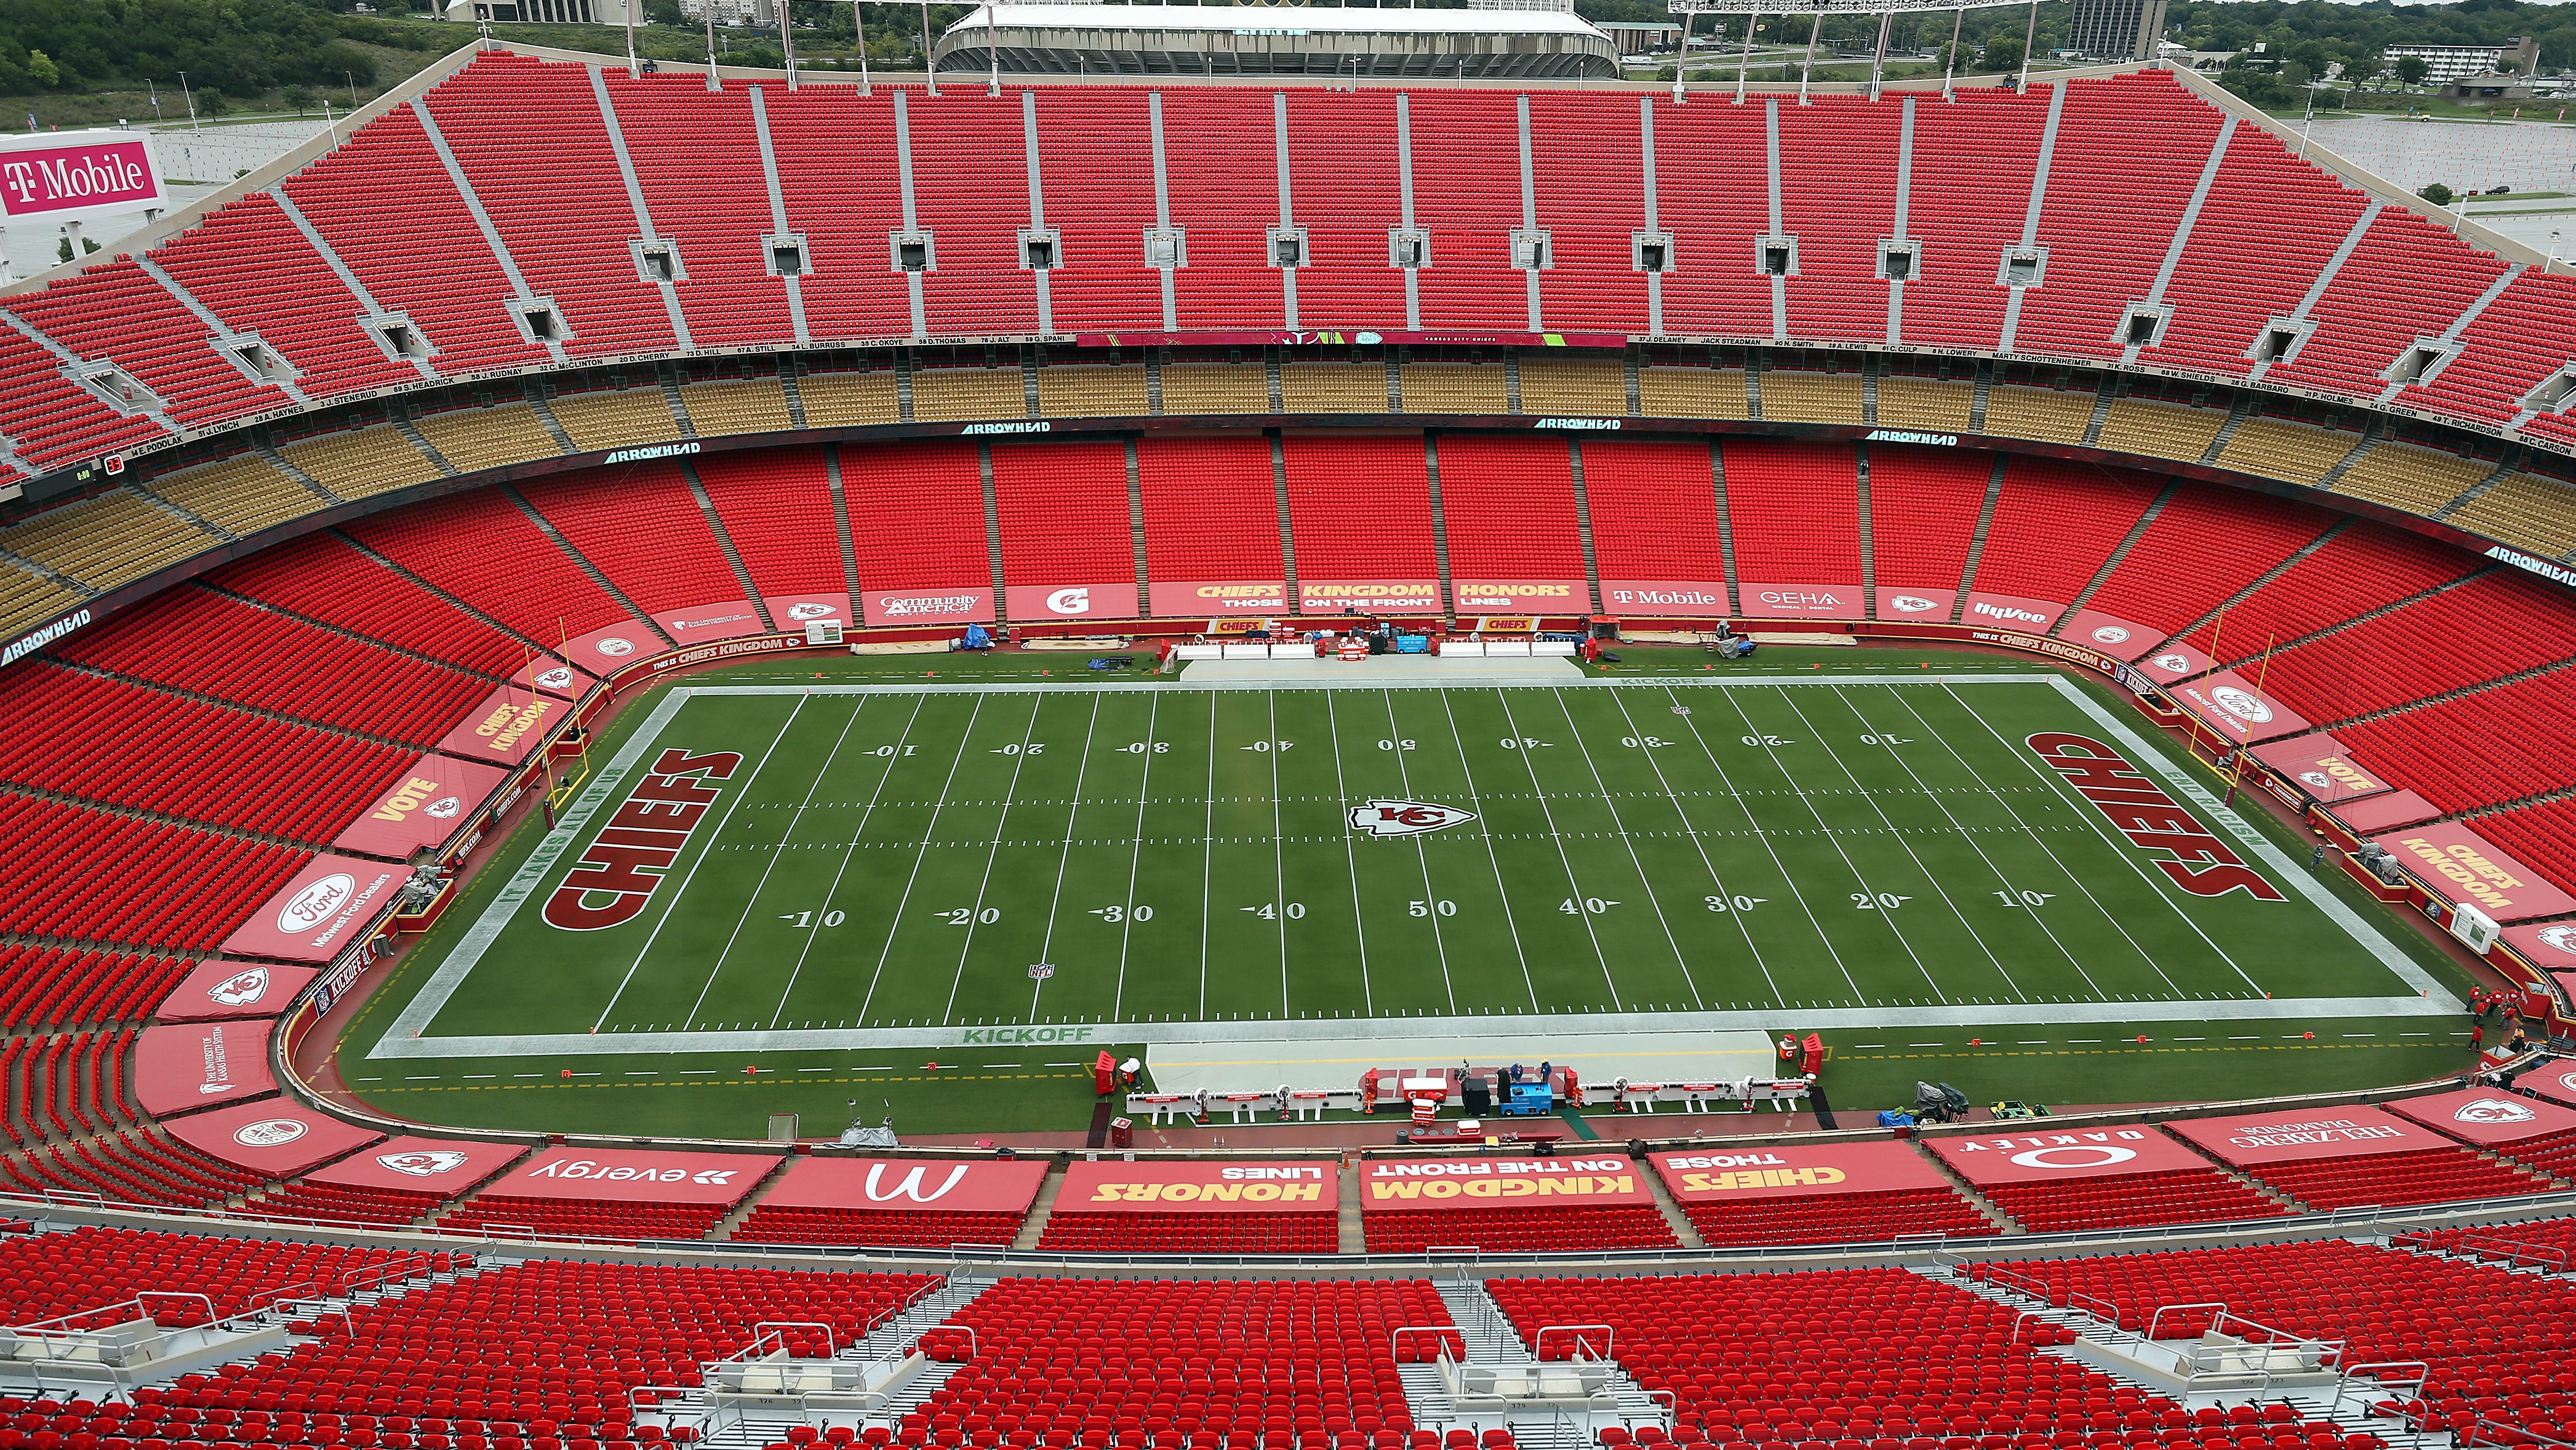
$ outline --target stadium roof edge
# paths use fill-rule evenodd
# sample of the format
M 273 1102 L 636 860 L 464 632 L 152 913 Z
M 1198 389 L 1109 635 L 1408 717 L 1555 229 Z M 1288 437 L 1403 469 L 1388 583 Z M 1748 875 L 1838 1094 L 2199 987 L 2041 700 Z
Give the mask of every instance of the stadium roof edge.
M 1360 34 L 1505 33 L 1551 33 L 1608 39 L 1598 28 L 1569 11 L 1522 10 L 1394 9 L 1367 7 L 1303 7 L 1290 12 L 1274 6 L 1068 3 L 1058 0 L 1003 0 L 974 6 L 942 34 L 970 34 L 990 23 L 1037 28 L 1134 29 L 1144 30 L 1221 28 L 1232 24 L 1278 26 L 1291 23 L 1306 31 Z

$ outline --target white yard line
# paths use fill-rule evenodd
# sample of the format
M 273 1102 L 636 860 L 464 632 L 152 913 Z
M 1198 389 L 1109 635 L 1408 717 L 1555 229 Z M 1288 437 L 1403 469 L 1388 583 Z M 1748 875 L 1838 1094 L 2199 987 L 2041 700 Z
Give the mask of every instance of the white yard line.
M 677 886 L 662 903 L 662 909 L 645 941 L 603 1010 L 593 1030 L 604 1024 L 656 940 L 660 931 L 675 911 L 697 869 L 722 841 L 722 832 L 743 800 L 749 796 L 758 776 L 800 713 L 806 698 L 800 696 L 780 730 L 726 806 L 723 818 L 707 841 L 702 844 Z
M 1778 983 L 1754 939 L 1744 913 L 1733 905 L 1732 893 L 1708 854 L 1702 832 L 1693 827 L 1687 833 L 1712 883 L 1729 904 L 1725 914 L 1733 918 L 1745 940 L 1748 951 L 1776 999 L 1783 999 Z M 1640 748 L 1666 797 L 1672 801 L 1677 815 L 1687 828 L 1692 825 L 1655 758 L 1653 749 L 1644 745 L 1645 734 L 1636 723 L 1624 699 L 1613 697 L 1633 738 L 1640 740 Z M 1693 980 L 1695 999 L 1698 986 Z
M 1512 752 L 1521 757 L 1530 776 L 1533 793 L 1537 798 L 1568 882 L 1569 889 L 1603 972 L 1614 1006 L 1624 1006 L 1616 981 L 1598 937 L 1591 912 L 1581 909 L 1586 893 L 1577 879 L 1562 835 L 1558 830 L 1544 792 L 1537 779 L 1534 766 L 1527 748 Z M 1498 689 L 1496 693 L 1506 715 L 1507 726 L 1518 736 L 1519 731 L 1510 711 L 1504 692 Z
M 1207 1011 L 1209 950 L 1212 903 L 1214 782 L 1217 744 L 1216 711 L 1219 695 L 1211 692 L 1209 696 L 1208 777 L 1205 793 L 1205 820 L 1203 826 L 1202 924 L 1200 948 L 1198 1015 L 1204 1019 Z
M 1345 829 L 1343 837 L 1350 880 L 1359 967 L 1362 975 L 1364 1013 L 1374 1015 L 1373 985 L 1368 967 L 1364 913 L 1362 909 L 1355 846 L 1356 832 Z M 1336 789 L 1339 807 L 1346 813 L 1352 806 L 1342 760 L 1336 708 L 1330 692 L 1324 696 L 1328 714 L 1328 725 L 1336 771 Z M 1444 982 L 1448 980 L 1444 948 L 1442 955 Z
M 1490 867 L 1494 874 L 1498 897 L 1506 918 L 1507 932 L 1513 942 L 1517 959 L 1524 976 L 1525 987 L 1529 990 L 1533 1012 L 1539 1010 L 1538 998 L 1524 947 L 1520 940 L 1510 903 L 1510 893 L 1500 870 L 1488 807 L 1478 792 L 1454 715 L 1444 693 L 1442 700 L 1453 744 L 1458 754 L 1471 805 L 1478 814 L 1478 834 L 1486 844 Z M 1386 695 L 1391 729 L 1400 741 L 1402 732 L 1395 727 L 1391 693 Z
M 1552 693 L 1599 792 L 1599 797 L 1608 809 L 1652 910 L 1675 958 L 1676 966 L 1691 990 L 1694 1009 L 1706 1006 L 1694 976 L 1656 894 L 1653 879 L 1644 867 L 1617 807 L 1582 737 L 1583 732 L 1574 720 L 1561 690 Z M 1506 702 L 1507 719 L 1510 713 Z
M 1079 815 L 1083 784 L 1087 776 L 1087 765 L 1096 733 L 1100 697 L 1094 696 L 1081 759 L 1078 766 L 1053 895 L 1039 957 L 1040 963 L 1051 963 L 1052 938 L 1063 894 L 1063 887 Z M 1034 981 L 1029 1016 L 1034 1021 L 1046 982 L 1045 978 Z
M 1445 948 L 1445 935 L 1437 907 L 1438 895 L 1428 870 L 1427 847 L 1419 835 L 1412 840 L 1416 848 L 1418 866 L 1425 890 L 1425 899 L 1430 908 L 1430 923 L 1443 979 L 1444 995 L 1453 1012 L 1456 1008 L 1455 987 Z M 1383 697 L 1387 706 L 1390 730 L 1399 771 L 1399 786 L 1407 800 L 1415 799 L 1409 779 L 1409 767 L 1404 763 L 1403 736 L 1392 711 L 1392 695 Z M 1489 828 L 1490 822 L 1484 819 L 1482 805 L 1477 805 L 1480 826 Z M 1354 882 L 1355 907 L 1358 898 L 1356 872 Z M 1463 742 L 1460 742 L 1460 758 L 1464 761 Z M 1502 885 L 1497 870 L 1498 893 Z M 1471 785 L 1470 796 L 1473 802 L 1474 793 Z M 1533 1005 L 1537 1001 L 1533 987 Z
M 851 836 L 823 900 L 826 910 L 837 895 L 859 842 L 908 742 L 911 729 L 918 716 L 921 703 L 918 698 L 895 745 L 895 754 L 888 757 L 886 766 Z M 775 1028 L 819 934 L 819 930 L 811 930 L 798 956 L 770 1025 Z
M 1282 1017 L 1291 1015 L 1287 931 L 1289 898 L 1285 887 L 1283 824 L 1281 801 L 1279 758 L 1283 751 L 1277 725 L 1276 700 L 1277 691 L 1264 692 L 1267 711 L 1268 748 L 1264 753 L 1269 757 L 1272 779 L 1271 802 L 1273 810 L 1273 829 L 1276 918 L 1279 957 Z
M 1123 1009 L 1124 979 L 1134 923 L 1136 885 L 1139 878 L 1143 837 L 1142 825 L 1150 791 L 1151 763 L 1155 753 L 1156 737 L 1155 731 L 1160 695 L 1149 698 L 1148 726 L 1145 735 L 1144 768 L 1140 775 L 1136 803 L 1137 809 L 1128 888 L 1121 922 L 1119 972 L 1113 991 L 1113 1018 Z
M 889 923 L 879 959 L 854 1020 L 864 1022 L 891 953 L 891 949 L 903 926 L 910 896 L 928 853 L 926 848 L 935 831 L 949 791 L 962 764 L 963 755 L 973 739 L 973 728 L 979 718 L 983 699 L 979 696 L 970 710 L 970 716 L 959 736 L 959 749 L 943 782 L 940 794 L 942 804 L 934 805 L 931 817 L 925 827 L 921 848 L 915 850 L 905 885 Z
M 866 701 L 863 697 L 848 719 L 781 834 L 777 848 L 771 851 L 760 875 L 723 947 L 708 972 L 705 982 L 682 1023 L 683 1030 L 694 1022 L 748 920 L 777 865 L 786 853 L 784 848 L 819 790 L 848 734 L 864 711 Z
M 988 856 L 969 915 L 950 995 L 943 1010 L 942 1022 L 953 1018 L 957 994 L 962 988 L 962 979 L 989 890 L 992 871 L 1014 802 L 1017 784 L 1029 755 L 1036 721 L 1043 709 L 1044 697 L 1040 697 L 1034 704 L 1017 751 L 1013 755 L 1014 764 L 992 840 L 988 846 Z

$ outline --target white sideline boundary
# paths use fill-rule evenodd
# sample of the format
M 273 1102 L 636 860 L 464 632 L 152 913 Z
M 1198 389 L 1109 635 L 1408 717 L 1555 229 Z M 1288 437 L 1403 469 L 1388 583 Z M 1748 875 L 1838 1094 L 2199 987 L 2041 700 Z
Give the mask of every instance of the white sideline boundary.
M 1645 1034 L 1768 1031 L 1786 1011 L 1819 1028 L 2263 1021 L 2308 1017 L 2439 1017 L 2466 1010 L 2458 999 L 2166 755 L 2072 681 L 2051 671 L 1950 674 L 1922 670 L 1910 673 L 1807 673 L 1691 679 L 1632 677 L 1390 679 L 1378 676 L 1276 686 L 1224 683 L 1212 688 L 1316 689 L 1603 688 L 1675 689 L 1780 686 L 2020 684 L 2052 687 L 2274 873 L 2420 995 L 1820 1008 L 1778 1007 L 1717 1011 L 1059 1024 L 428 1036 L 427 1029 L 584 829 L 687 703 L 701 696 L 1083 693 L 1169 691 L 1174 685 L 1145 682 L 973 683 L 676 686 L 668 691 L 474 921 L 365 1057 L 388 1060 L 1014 1045 L 1345 1040 L 1357 1036 L 1489 1035 L 1567 1030 Z

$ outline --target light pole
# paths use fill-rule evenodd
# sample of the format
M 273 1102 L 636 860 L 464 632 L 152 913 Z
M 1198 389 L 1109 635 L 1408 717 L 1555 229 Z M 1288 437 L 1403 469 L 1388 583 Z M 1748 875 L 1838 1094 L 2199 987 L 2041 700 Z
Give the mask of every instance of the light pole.
M 1957 11 L 1954 20 L 1954 34 L 1947 56 L 1945 67 L 1943 98 L 1945 102 L 1955 102 L 1954 81 L 1959 49 L 1963 30 L 1965 5 L 1961 5 Z
M 149 92 L 149 98 L 156 115 L 156 127 L 162 120 L 162 108 L 157 96 L 157 83 L 147 77 L 147 85 Z
M 1685 21 L 1676 68 L 1676 74 L 1672 99 L 1675 105 L 1686 104 L 1686 79 L 1690 45 L 1696 15 L 1702 13 L 1720 13 L 1720 5 L 1711 0 L 1668 0 L 1668 13 L 1684 14 Z
M 923 55 L 928 94 L 933 97 L 938 96 L 927 0 L 921 0 L 921 23 L 923 43 Z
M 186 72 L 183 70 L 178 73 L 182 83 L 183 95 L 187 103 L 192 131 L 199 128 L 197 113 L 193 101 L 193 94 L 188 82 Z
M 1799 104 L 1803 106 L 1809 104 L 1809 90 L 1813 64 L 1821 34 L 1821 28 L 1824 12 L 1821 6 L 1816 13 L 1804 62 L 1801 70 Z
M 776 0 L 783 60 L 786 72 L 788 88 L 792 91 L 799 89 L 796 63 L 792 47 L 792 0 Z
M 854 25 L 861 60 L 862 76 L 862 97 L 871 96 L 872 92 L 868 66 L 868 50 L 864 27 L 864 17 L 860 0 L 852 0 Z
M 988 86 L 988 96 L 997 98 L 1000 94 L 998 64 L 998 0 L 984 0 L 988 24 L 988 60 L 990 68 Z
M 718 54 L 714 23 L 714 11 L 717 0 L 701 0 L 706 28 L 706 48 L 707 58 L 706 87 L 711 92 L 721 91 L 721 85 L 717 70 Z
M 2035 40 L 2037 9 L 2037 0 L 2032 0 L 2026 32 L 2025 44 L 2016 92 L 2026 92 L 2030 71 Z
M 1758 29 L 1759 13 L 1758 8 L 1747 15 L 1747 26 L 1744 44 L 1739 62 L 1739 75 L 1733 103 L 1741 105 L 1745 99 L 1747 80 L 1749 76 L 1750 55 L 1754 42 L 1754 33 Z

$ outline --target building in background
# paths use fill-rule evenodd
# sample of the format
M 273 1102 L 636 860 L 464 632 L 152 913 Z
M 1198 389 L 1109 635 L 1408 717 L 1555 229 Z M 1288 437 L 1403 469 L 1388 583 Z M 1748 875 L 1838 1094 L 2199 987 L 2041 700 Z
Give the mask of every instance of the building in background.
M 2166 13 L 2166 0 L 2075 0 L 2068 46 L 2084 57 L 2109 60 L 2148 60 L 2156 58 Z
M 2410 57 L 2423 59 L 2428 66 L 2427 80 L 2438 84 L 2470 76 L 2494 73 L 2509 65 L 2514 74 L 2528 76 L 2535 72 L 2539 57 L 2538 40 L 2532 37 L 2509 37 L 2501 46 L 2400 44 L 2384 47 L 2383 58 L 2392 68 L 2398 60 Z

